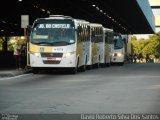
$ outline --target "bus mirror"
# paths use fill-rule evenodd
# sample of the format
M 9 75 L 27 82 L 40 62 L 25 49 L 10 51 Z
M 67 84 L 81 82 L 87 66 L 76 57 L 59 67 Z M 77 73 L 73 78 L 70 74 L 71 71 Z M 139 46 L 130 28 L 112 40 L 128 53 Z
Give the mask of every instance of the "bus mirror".
M 31 32 L 32 26 L 30 25 L 28 26 L 27 27 L 27 36 L 29 36 Z
M 78 28 L 78 32 L 82 32 L 82 27 L 80 25 Z
M 27 33 L 27 40 L 29 43 L 29 37 L 31 32 L 32 26 L 30 25 L 28 26 L 27 27 L 26 33 L 27 31 L 26 35 Z
M 95 33 L 96 32 L 92 31 L 92 37 L 95 37 Z
M 87 31 L 90 31 L 90 27 L 88 25 L 87 27 Z
M 127 41 L 124 37 L 123 40 L 126 45 L 127 43 Z

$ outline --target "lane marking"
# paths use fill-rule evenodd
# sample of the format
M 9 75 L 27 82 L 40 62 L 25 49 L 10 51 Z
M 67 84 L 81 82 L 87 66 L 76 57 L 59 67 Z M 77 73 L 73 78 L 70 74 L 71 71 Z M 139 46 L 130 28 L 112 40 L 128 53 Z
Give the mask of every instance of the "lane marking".
M 105 79 L 111 78 L 115 79 L 116 78 L 132 78 L 130 79 L 137 78 L 160 78 L 160 76 L 156 75 L 158 76 L 146 76 L 148 75 L 142 76 L 108 76 L 106 75 L 107 78 Z M 27 73 L 29 74 L 24 74 L 12 77 L 4 77 L 0 78 L 0 81 L 12 79 L 18 78 L 26 76 L 33 74 L 34 73 Z M 66 80 L 69 81 L 76 81 L 74 80 Z M 93 82 L 95 79 L 92 79 Z M 83 81 L 87 81 L 85 80 L 80 80 Z M 45 75 L 47 74 L 42 74 Z M 86 77 L 89 78 L 91 77 Z M 104 80 L 103 78 L 102 80 Z M 96 80 L 97 80 L 97 79 L 96 78 Z
M 151 85 L 146 88 L 147 89 L 160 89 L 160 85 Z
M 0 78 L 0 81 L 12 79 L 21 77 L 30 75 L 31 74 L 33 73 L 28 73 L 30 74 L 26 74 L 18 75 L 19 76 L 8 77 Z

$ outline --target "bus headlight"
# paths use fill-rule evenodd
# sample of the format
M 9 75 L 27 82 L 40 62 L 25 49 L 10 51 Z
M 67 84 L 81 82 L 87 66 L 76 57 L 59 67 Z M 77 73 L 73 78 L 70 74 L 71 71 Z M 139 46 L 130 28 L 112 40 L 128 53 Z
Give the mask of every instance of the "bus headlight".
M 114 53 L 113 56 L 116 57 L 121 57 L 122 55 L 122 53 Z
M 74 51 L 72 52 L 68 52 L 64 54 L 64 57 L 68 57 L 74 54 L 76 52 Z
M 68 57 L 72 54 L 69 52 L 64 55 L 67 57 Z
M 121 53 L 117 53 L 117 56 L 120 57 L 123 55 Z
M 33 54 L 37 57 L 40 57 L 40 54 L 39 53 L 35 53 Z

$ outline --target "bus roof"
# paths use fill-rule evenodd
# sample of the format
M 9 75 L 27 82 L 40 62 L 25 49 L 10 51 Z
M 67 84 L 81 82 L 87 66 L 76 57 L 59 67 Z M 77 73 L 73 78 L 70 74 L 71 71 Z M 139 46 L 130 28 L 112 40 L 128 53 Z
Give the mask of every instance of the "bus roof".
M 102 27 L 102 24 L 96 23 L 90 23 L 91 28 L 92 26 L 94 27 L 98 26 L 96 27 Z
M 75 22 L 78 22 L 89 23 L 88 21 L 81 19 L 74 19 Z
M 70 16 L 58 15 L 51 15 L 47 18 L 45 19 L 75 19 Z
M 74 20 L 75 19 L 70 16 L 58 15 L 50 15 L 49 17 L 39 18 L 38 18 L 34 21 L 42 20 L 46 20 L 59 19 L 63 20 L 66 19 Z
M 43 20 L 49 20 L 56 19 L 63 20 L 68 19 L 72 20 L 77 23 L 79 22 L 88 23 L 90 23 L 88 21 L 81 19 L 76 19 L 71 17 L 71 16 L 57 15 L 51 15 L 48 17 L 42 18 L 38 18 L 34 21 Z
M 106 28 L 102 28 L 106 31 L 114 32 L 113 31 L 113 29 Z

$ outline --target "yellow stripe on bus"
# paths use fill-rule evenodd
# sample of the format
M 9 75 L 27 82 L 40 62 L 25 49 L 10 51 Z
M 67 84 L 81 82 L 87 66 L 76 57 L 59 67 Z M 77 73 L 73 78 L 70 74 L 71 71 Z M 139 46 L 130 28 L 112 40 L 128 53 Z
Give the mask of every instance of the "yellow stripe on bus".
M 92 57 L 93 63 L 94 64 L 98 61 L 96 60 L 97 52 L 97 43 L 92 43 L 92 55 L 93 59 Z
M 79 65 L 83 64 L 82 63 L 82 53 L 83 55 L 82 50 L 82 42 L 78 43 L 77 44 L 77 54 L 79 57 Z
M 32 52 L 36 52 L 36 53 L 40 52 L 41 47 L 44 51 L 42 52 L 53 52 L 53 47 L 45 46 L 38 46 L 31 43 L 29 45 L 29 51 Z

